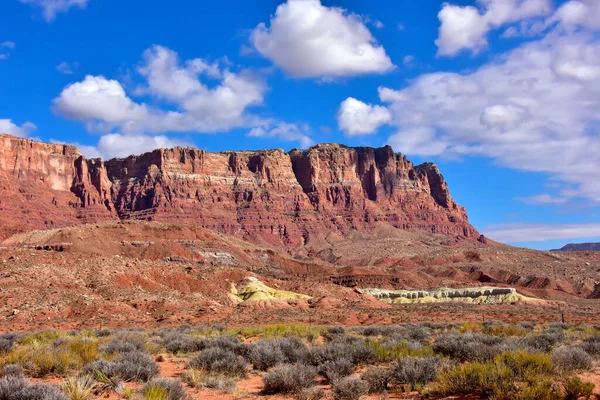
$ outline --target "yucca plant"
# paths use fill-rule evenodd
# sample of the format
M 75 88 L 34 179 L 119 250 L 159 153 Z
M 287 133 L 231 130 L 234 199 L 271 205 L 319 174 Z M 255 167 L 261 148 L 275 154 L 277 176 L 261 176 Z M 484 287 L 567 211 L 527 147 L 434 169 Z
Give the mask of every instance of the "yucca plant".
M 96 385 L 96 381 L 89 375 L 81 375 L 76 377 L 68 377 L 64 382 L 62 387 L 63 392 L 67 395 L 70 400 L 90 400 L 95 397 L 94 392 Z

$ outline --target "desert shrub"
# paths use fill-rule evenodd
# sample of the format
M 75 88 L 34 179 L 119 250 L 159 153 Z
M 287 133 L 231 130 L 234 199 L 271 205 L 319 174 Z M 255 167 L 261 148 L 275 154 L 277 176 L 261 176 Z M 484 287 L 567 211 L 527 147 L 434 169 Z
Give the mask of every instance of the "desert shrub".
M 327 341 L 331 341 L 334 337 L 342 336 L 345 335 L 346 331 L 345 327 L 339 326 L 330 326 L 325 329 L 322 333 L 323 338 Z
M 438 366 L 441 360 L 437 357 L 406 357 L 396 362 L 390 369 L 390 376 L 391 380 L 400 385 L 410 385 L 411 388 L 415 388 L 428 383 L 434 380 L 438 373 Z
M 107 337 L 111 335 L 113 330 L 106 328 L 95 329 L 94 334 L 95 336 L 100 338 L 101 337 Z
M 68 377 L 62 385 L 62 389 L 69 399 L 70 400 L 90 400 L 93 398 L 95 398 L 94 393 L 96 386 L 96 380 L 89 375 L 81 375 L 76 377 Z
M 269 341 L 261 341 L 251 346 L 248 358 L 255 368 L 262 371 L 265 371 L 276 365 L 284 362 L 285 358 L 282 351 L 276 343 Z
M 189 367 L 195 369 L 203 369 L 209 372 L 240 376 L 246 376 L 248 367 L 246 360 L 242 357 L 237 355 L 229 350 L 218 347 L 209 347 L 202 351 L 191 359 L 188 362 Z
M 248 350 L 247 346 L 239 341 L 239 339 L 233 336 L 225 335 L 210 339 L 203 341 L 205 348 L 217 348 L 223 350 L 227 350 L 236 354 L 243 356 L 247 354 Z
M 8 339 L 4 337 L 0 337 L 0 353 L 7 353 L 12 350 L 13 344 L 13 340 Z
M 48 344 L 56 340 L 61 337 L 61 334 L 53 330 L 46 330 L 38 332 L 21 336 L 17 341 L 21 344 L 26 345 L 36 344 L 40 345 L 44 344 Z
M 317 371 L 314 367 L 303 364 L 292 365 L 284 364 L 274 369 L 263 377 L 264 387 L 263 392 L 266 394 L 289 393 L 296 393 L 303 389 L 311 387 L 314 385 L 314 380 L 317 374 Z
M 369 393 L 377 393 L 382 392 L 387 390 L 388 385 L 391 378 L 391 372 L 386 368 L 369 367 L 361 376 L 361 379 L 366 382 L 369 386 Z
M 121 394 L 124 399 L 129 400 L 133 398 L 134 396 L 134 390 L 131 388 L 126 388 L 122 390 Z
M 30 384 L 24 379 L 20 377 L 7 376 L 0 379 L 0 399 L 5 400 L 69 400 L 59 389 L 53 386 L 42 384 Z
M 232 377 L 219 374 L 211 374 L 206 376 L 203 382 L 203 384 L 205 387 L 217 390 L 229 392 L 234 390 L 236 386 L 236 380 Z
M 544 354 L 534 354 L 522 351 L 517 351 L 513 352 L 506 352 L 499 355 L 495 358 L 496 364 L 501 364 L 506 366 L 512 370 L 517 380 L 529 380 L 539 376 L 550 375 L 554 372 L 554 367 L 550 358 Z
M 168 400 L 182 400 L 187 398 L 186 391 L 182 384 L 177 381 L 165 379 L 159 379 L 148 382 L 143 388 L 142 393 L 146 399 L 148 393 L 156 393 L 153 398 L 153 399 Z
M 443 334 L 439 336 L 433 344 L 433 350 L 437 353 L 464 361 L 483 361 L 492 359 L 496 355 L 500 353 L 499 348 L 503 341 L 502 338 L 481 334 L 468 333 L 463 335 L 451 334 Z
M 573 346 L 561 346 L 553 351 L 551 355 L 551 359 L 556 366 L 562 370 L 567 372 L 574 371 L 581 371 L 590 369 L 593 361 L 589 354 L 579 347 Z
M 410 342 L 406 341 L 406 339 L 393 336 L 394 337 L 387 338 L 379 342 L 370 342 L 368 345 L 372 350 L 375 356 L 375 359 L 382 362 L 386 362 L 401 359 L 410 356 L 429 356 L 433 355 L 433 350 L 431 346 L 424 346 L 419 342 L 412 341 Z
M 387 327 L 377 326 L 367 326 L 369 327 L 365 327 L 360 330 L 358 330 L 361 334 L 368 337 L 377 336 L 383 336 L 387 334 L 388 333 L 388 329 Z
M 294 363 L 307 361 L 310 357 L 310 353 L 308 349 L 300 339 L 296 338 L 284 338 L 280 339 L 273 339 L 263 340 L 250 346 L 248 353 L 248 358 L 255 368 L 265 371 L 279 363 Z
M 493 361 L 479 362 L 473 362 L 456 366 L 439 374 L 433 386 L 433 392 L 442 395 L 458 395 L 477 394 L 484 397 L 499 399 L 535 399 L 537 394 L 542 399 L 553 399 L 557 389 L 552 385 L 548 386 L 544 383 L 549 379 L 555 371 L 552 363 L 547 355 L 538 353 L 534 354 L 521 351 L 516 352 L 505 352 L 495 357 Z
M 2 377 L 6 376 L 21 377 L 23 376 L 24 372 L 23 368 L 19 365 L 15 364 L 6 364 L 2 369 L 0 373 Z
M 354 371 L 354 364 L 349 360 L 345 358 L 341 358 L 333 361 L 327 361 L 317 367 L 320 374 L 324 376 L 329 383 L 334 382 L 341 378 L 351 375 Z
M 478 262 L 482 261 L 481 255 L 479 252 L 470 250 L 464 252 L 465 259 L 470 262 Z
M 600 335 L 595 334 L 584 339 L 579 345 L 582 349 L 592 356 L 596 356 L 600 355 Z
M 80 359 L 80 363 L 79 364 L 84 365 L 95 360 L 99 358 L 99 345 L 97 340 L 92 339 L 84 337 L 85 338 L 79 338 L 68 341 L 63 347 L 67 348 L 74 356 Z
M 117 368 L 116 363 L 104 360 L 97 360 L 85 366 L 82 371 L 85 374 L 89 374 L 93 376 L 97 376 L 100 374 L 110 377 L 114 377 L 117 373 Z
M 584 382 L 578 377 L 568 377 L 564 379 L 563 383 L 567 398 L 568 399 L 578 399 L 581 397 L 588 399 L 592 394 L 596 384 L 589 382 Z
M 310 354 L 311 363 L 316 366 L 320 365 L 328 361 L 335 361 L 342 358 L 349 359 L 353 364 L 357 365 L 367 363 L 373 361 L 375 358 L 375 354 L 372 348 L 368 346 L 363 339 L 355 337 L 346 336 L 338 338 L 322 346 L 311 347 Z
M 564 339 L 564 334 L 562 330 L 554 330 L 550 331 L 546 331 L 539 334 L 539 335 L 527 337 L 523 339 L 523 346 L 528 347 L 534 349 L 538 351 L 547 352 L 551 351 L 552 347 Z
M 569 328 L 569 325 L 565 323 L 559 322 L 550 322 L 546 328 L 548 330 L 565 330 Z
M 142 381 L 147 382 L 158 374 L 159 370 L 159 366 L 154 362 L 150 355 L 138 351 L 130 352 L 129 353 L 121 354 L 115 359 L 114 366 L 116 375 L 125 381 Z
M 162 340 L 162 343 L 165 347 L 167 351 L 174 354 L 177 353 L 187 353 L 196 352 L 202 350 L 205 346 L 205 342 L 203 339 L 195 338 L 186 335 L 176 334 L 171 334 Z
M 517 324 L 517 327 L 524 330 L 531 331 L 535 329 L 537 323 L 529 321 L 524 321 Z
M 466 395 L 479 394 L 485 397 L 505 398 L 506 393 L 514 389 L 514 376 L 512 370 L 504 365 L 489 361 L 485 362 L 475 362 L 458 365 L 446 371 L 441 372 L 438 376 L 433 387 L 433 392 L 439 395 L 445 396 L 450 395 Z
M 563 400 L 564 396 L 560 390 L 555 386 L 551 380 L 544 379 L 544 380 L 530 382 L 517 390 L 513 397 L 509 397 L 509 399 L 522 400 Z
M 153 386 L 143 391 L 142 396 L 143 400 L 167 400 L 168 396 L 166 389 L 160 386 Z
M 121 333 L 113 335 L 109 342 L 99 347 L 100 351 L 111 354 L 118 353 L 140 352 L 145 350 L 144 346 L 144 342 L 141 336 L 136 334 L 128 334 Z
M 367 394 L 369 390 L 368 384 L 360 379 L 352 377 L 347 377 L 337 381 L 333 386 L 332 389 L 334 399 L 339 400 L 359 400 L 363 396 Z
M 100 393 L 113 391 L 118 392 L 122 390 L 123 386 L 119 375 L 109 376 L 104 374 L 100 372 L 96 372 L 96 373 L 92 375 L 98 382 L 96 388 L 96 392 Z
M 207 376 L 206 372 L 201 370 L 197 371 L 193 370 L 182 375 L 182 381 L 187 385 L 192 388 L 197 388 L 201 387 L 204 380 Z
M 301 389 L 295 396 L 295 400 L 319 400 L 321 399 L 326 395 L 323 389 L 317 386 L 312 386 L 312 387 Z
M 422 325 L 409 324 L 403 326 L 403 336 L 410 340 L 417 341 L 423 341 L 429 339 L 433 333 L 432 329 Z
M 264 328 L 264 337 L 267 338 L 295 337 L 305 339 L 311 342 L 320 336 L 326 329 L 322 327 L 305 325 L 287 324 L 279 324 L 277 325 L 271 325 Z

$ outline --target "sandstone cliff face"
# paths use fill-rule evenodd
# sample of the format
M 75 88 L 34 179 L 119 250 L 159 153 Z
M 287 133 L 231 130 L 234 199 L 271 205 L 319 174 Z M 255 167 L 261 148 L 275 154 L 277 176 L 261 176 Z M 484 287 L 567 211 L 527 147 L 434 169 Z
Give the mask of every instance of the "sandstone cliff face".
M 381 221 L 403 229 L 420 229 L 454 236 L 475 238 L 479 235 L 469 224 L 465 210 L 455 203 L 441 174 L 434 164 L 415 166 L 400 154 L 395 154 L 389 146 L 381 148 L 351 148 L 334 144 L 319 145 L 307 150 L 293 150 L 288 153 L 278 150 L 211 153 L 191 148 L 160 149 L 146 154 L 103 162 L 97 159 L 87 160 L 72 146 L 46 144 L 0 134 L 0 236 L 4 238 L 16 232 L 115 219 L 156 220 L 166 222 L 197 225 L 248 239 L 277 245 L 294 246 L 305 244 L 329 231 L 345 234 L 351 230 L 368 230 Z

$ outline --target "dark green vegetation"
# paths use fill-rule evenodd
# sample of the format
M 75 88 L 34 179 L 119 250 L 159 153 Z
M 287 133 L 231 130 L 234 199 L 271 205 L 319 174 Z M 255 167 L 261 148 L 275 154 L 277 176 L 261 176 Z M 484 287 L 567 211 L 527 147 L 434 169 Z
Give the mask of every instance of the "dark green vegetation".
M 482 398 L 505 399 L 575 399 L 590 396 L 595 386 L 581 379 L 580 374 L 593 369 L 600 355 L 600 326 L 552 324 L 543 326 L 529 323 L 515 325 L 492 321 L 487 323 L 443 324 L 413 324 L 360 327 L 327 327 L 284 325 L 237 329 L 193 327 L 163 328 L 150 331 L 138 330 L 96 330 L 65 332 L 46 331 L 30 334 L 7 334 L 0 336 L 0 399 L 17 400 L 32 399 L 51 400 L 55 399 L 88 400 L 109 393 L 118 393 L 122 399 L 179 400 L 193 398 L 204 389 L 239 394 L 242 381 L 258 374 L 263 380 L 262 395 L 284 394 L 300 400 L 321 399 L 328 391 L 335 400 L 358 399 L 367 394 L 418 392 L 424 397 L 437 398 L 452 395 L 475 395 Z M 176 363 L 183 372 L 179 377 L 160 377 L 160 362 Z M 30 378 L 44 378 L 52 376 L 63 378 L 62 385 L 32 384 Z

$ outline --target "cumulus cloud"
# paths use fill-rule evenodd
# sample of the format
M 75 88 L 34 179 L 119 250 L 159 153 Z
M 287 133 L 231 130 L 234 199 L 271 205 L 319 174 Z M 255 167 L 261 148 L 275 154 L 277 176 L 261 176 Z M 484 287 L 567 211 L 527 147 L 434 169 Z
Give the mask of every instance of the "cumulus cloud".
M 596 0 L 571 0 L 561 6 L 550 20 L 550 22 L 560 22 L 563 27 L 571 30 L 580 27 L 598 30 L 600 29 L 600 3 Z
M 44 19 L 49 22 L 53 21 L 58 13 L 67 12 L 70 8 L 75 7 L 83 9 L 87 6 L 89 0 L 19 0 L 21 3 L 28 4 L 37 8 L 41 8 Z
M 310 129 L 307 125 L 300 126 L 297 124 L 281 122 L 252 128 L 247 135 L 253 137 L 263 137 L 276 138 L 285 141 L 299 141 L 301 148 L 307 148 L 314 144 L 313 140 L 308 135 Z
M 138 104 L 128 97 L 124 89 L 118 81 L 106 79 L 102 76 L 93 76 L 87 75 L 83 81 L 71 84 L 64 88 L 59 96 L 53 100 L 53 108 L 54 112 L 69 119 L 83 121 L 93 126 L 104 127 L 107 131 L 115 127 L 120 127 L 128 131 L 143 130 L 142 125 L 156 117 L 145 104 Z
M 351 97 L 349 97 L 341 103 L 337 117 L 339 129 L 350 136 L 364 135 L 374 133 L 380 126 L 391 122 L 392 116 L 389 110 L 385 107 L 377 105 L 370 105 Z
M 52 109 L 58 115 L 87 124 L 88 130 L 106 133 L 118 132 L 129 140 L 136 140 L 139 145 L 152 143 L 146 135 L 159 135 L 168 132 L 190 132 L 205 133 L 222 132 L 237 128 L 257 128 L 252 135 L 268 137 L 276 136 L 285 140 L 298 140 L 302 145 L 309 143 L 308 132 L 294 131 L 292 124 L 260 117 L 250 112 L 250 107 L 262 105 L 267 86 L 262 77 L 248 70 L 233 72 L 229 70 L 229 63 L 224 59 L 211 62 L 201 59 L 193 59 L 182 62 L 173 50 L 160 46 L 154 46 L 143 53 L 143 61 L 137 72 L 145 79 L 143 83 L 129 94 L 119 81 L 101 76 L 87 76 L 81 81 L 67 85 L 53 101 Z M 134 100 L 133 96 L 145 96 L 158 101 L 151 103 L 161 105 L 157 106 Z M 107 136 L 105 140 L 121 136 Z M 105 150 L 103 154 L 111 153 Z
M 279 5 L 268 26 L 264 23 L 259 24 L 251 33 L 251 41 L 257 51 L 296 78 L 332 78 L 373 73 L 385 73 L 394 67 L 384 48 L 378 44 L 360 16 L 352 14 L 341 8 L 323 6 L 319 0 L 288 0 L 286 3 Z
M 138 70 L 146 79 L 146 84 L 135 92 L 171 102 L 176 110 L 164 110 L 134 101 L 118 81 L 99 76 L 88 76 L 82 81 L 68 85 L 53 102 L 53 110 L 58 114 L 70 119 L 86 122 L 91 130 L 109 131 L 116 128 L 125 133 L 160 133 L 171 131 L 217 132 L 250 125 L 256 118 L 246 113 L 248 107 L 261 104 L 267 87 L 261 78 L 246 71 L 235 73 L 204 62 L 200 59 L 191 60 L 181 65 L 175 51 L 159 46 L 154 46 L 144 53 L 144 65 Z M 199 78 L 206 77 L 219 80 L 215 87 L 210 88 Z
M 163 135 L 154 136 L 141 134 L 127 135 L 116 133 L 100 136 L 97 145 L 83 145 L 79 143 L 67 143 L 77 147 L 80 152 L 88 158 L 101 158 L 105 160 L 113 158 L 124 158 L 130 155 L 137 155 L 152 151 L 161 148 L 170 148 L 178 146 L 188 146 L 187 142 L 176 139 L 173 139 Z M 51 139 L 50 143 L 63 143 L 62 141 Z
M 551 0 L 478 0 L 478 7 L 470 6 L 459 6 L 448 3 L 444 4 L 438 15 L 440 22 L 438 38 L 435 42 L 438 47 L 438 56 L 453 56 L 463 50 L 469 50 L 475 53 L 488 46 L 487 37 L 490 30 L 495 29 L 501 26 L 533 17 L 540 17 L 550 14 L 552 10 Z M 516 35 L 516 28 L 510 31 L 507 35 Z
M 30 122 L 26 122 L 21 125 L 20 126 L 16 124 L 10 119 L 0 119 L 0 135 L 2 133 L 20 137 L 27 137 L 31 133 L 37 130 L 36 125 Z
M 600 224 L 596 223 L 582 224 L 520 224 L 505 224 L 490 226 L 483 230 L 486 236 L 494 240 L 507 243 L 532 242 L 554 240 L 577 239 L 581 239 L 593 237 L 600 237 Z
M 397 127 L 397 132 L 387 140 L 398 151 L 412 155 L 452 157 L 481 156 L 491 158 L 501 165 L 520 170 L 546 173 L 569 189 L 561 191 L 560 197 L 569 199 L 580 197 L 600 203 L 600 117 L 600 41 L 595 33 L 584 30 L 566 31 L 560 25 L 540 39 L 523 45 L 468 73 L 437 72 L 421 75 L 401 90 L 379 87 L 380 100 L 389 104 L 388 108 L 392 115 L 391 124 Z M 541 196 L 530 201 L 550 203 L 549 197 Z

